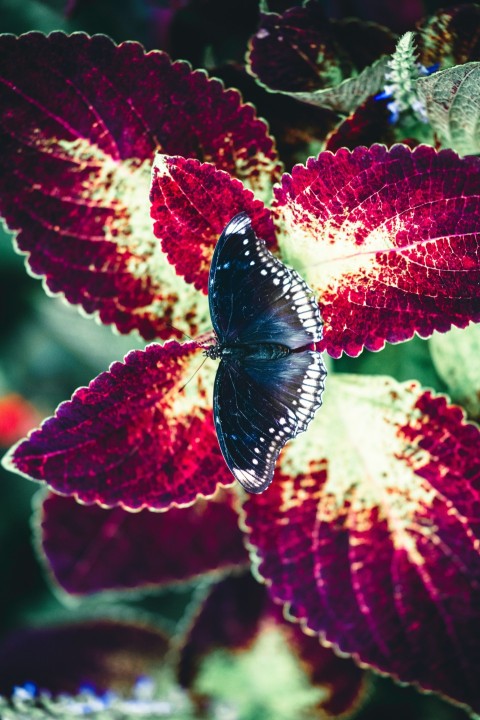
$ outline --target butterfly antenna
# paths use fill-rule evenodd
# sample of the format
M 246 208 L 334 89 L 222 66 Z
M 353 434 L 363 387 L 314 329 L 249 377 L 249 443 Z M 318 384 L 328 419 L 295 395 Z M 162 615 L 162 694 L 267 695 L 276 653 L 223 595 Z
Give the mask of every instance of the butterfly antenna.
M 193 338 L 186 333 L 187 332 L 181 330 L 171 323 L 169 322 L 164 322 L 165 326 L 171 328 L 180 333 L 190 340 L 191 341 L 193 341 Z
M 187 381 L 181 388 L 179 388 L 178 392 L 182 392 L 185 388 L 191 381 L 199 371 L 201 369 L 207 358 L 208 357 L 205 357 L 202 362 Z

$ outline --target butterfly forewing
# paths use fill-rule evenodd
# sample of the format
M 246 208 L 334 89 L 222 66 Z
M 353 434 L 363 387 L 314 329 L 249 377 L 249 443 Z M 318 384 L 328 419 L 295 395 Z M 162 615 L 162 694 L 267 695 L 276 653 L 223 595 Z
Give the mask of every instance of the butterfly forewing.
M 269 252 L 263 240 L 256 237 L 249 218 L 245 213 L 240 213 L 229 222 L 222 234 L 215 249 L 209 277 L 209 303 L 213 327 L 221 344 L 238 342 L 245 345 L 257 343 L 278 343 L 295 350 L 322 339 L 322 323 L 317 303 L 311 290 L 296 272 L 289 269 Z
M 249 358 L 240 360 L 222 359 L 217 372 L 214 393 L 214 412 L 216 429 L 221 449 L 227 463 L 236 478 L 249 492 L 262 493 L 272 481 L 277 457 L 285 443 L 306 429 L 320 405 L 326 373 L 320 354 L 312 351 L 305 351 L 267 362 Z

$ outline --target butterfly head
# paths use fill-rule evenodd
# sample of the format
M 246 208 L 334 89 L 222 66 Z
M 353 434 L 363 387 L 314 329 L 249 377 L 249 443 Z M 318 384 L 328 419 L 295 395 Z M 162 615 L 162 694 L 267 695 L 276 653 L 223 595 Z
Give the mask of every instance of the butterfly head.
M 215 360 L 220 358 L 222 354 L 222 346 L 218 343 L 216 343 L 204 349 L 203 353 L 205 357 L 211 359 Z

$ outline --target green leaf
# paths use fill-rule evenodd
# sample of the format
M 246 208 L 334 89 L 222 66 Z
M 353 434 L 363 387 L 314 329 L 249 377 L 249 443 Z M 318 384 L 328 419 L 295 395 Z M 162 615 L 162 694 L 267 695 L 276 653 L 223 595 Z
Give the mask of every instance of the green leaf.
M 233 654 L 223 650 L 214 651 L 205 661 L 196 684 L 196 691 L 213 697 L 228 706 L 237 708 L 237 717 L 243 720 L 288 720 L 301 717 L 316 717 L 314 707 L 322 699 L 325 689 L 312 686 L 298 661 L 289 649 L 281 632 L 272 625 L 267 625 L 253 645 L 248 653 Z
M 348 78 L 336 86 L 314 91 L 283 92 L 293 98 L 312 105 L 328 109 L 348 115 L 369 97 L 379 92 L 384 84 L 388 60 L 388 56 L 383 56 L 360 72 L 359 75 Z
M 430 350 L 433 362 L 438 373 L 447 385 L 453 401 L 462 405 L 470 417 L 480 419 L 480 364 L 477 360 L 480 356 L 480 324 L 472 324 L 464 329 L 453 328 L 447 333 L 443 334 L 435 333 L 429 340 Z
M 442 146 L 450 148 L 463 155 L 480 153 L 480 62 L 471 62 L 463 65 L 452 67 L 417 80 L 417 91 L 420 99 L 425 106 L 428 119 Z

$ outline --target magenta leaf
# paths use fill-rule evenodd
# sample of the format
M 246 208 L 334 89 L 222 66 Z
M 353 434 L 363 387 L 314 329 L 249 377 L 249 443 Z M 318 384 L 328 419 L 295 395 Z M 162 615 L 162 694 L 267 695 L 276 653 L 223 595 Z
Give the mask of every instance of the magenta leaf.
M 394 36 L 389 30 L 378 25 L 354 19 L 339 21 L 333 21 L 326 18 L 320 5 L 316 0 L 312 0 L 301 7 L 290 8 L 281 15 L 269 13 L 262 16 L 259 30 L 252 38 L 248 61 L 250 70 L 267 89 L 288 93 L 303 101 L 342 112 L 349 112 L 369 96 L 379 91 L 383 80 L 384 64 L 378 59 L 393 52 L 395 45 Z
M 207 369 L 191 378 L 201 362 L 196 342 L 183 345 L 171 341 L 164 346 L 150 345 L 143 351 L 131 351 L 122 362 L 117 362 L 91 382 L 88 388 L 81 388 L 75 392 L 71 400 L 60 405 L 55 416 L 45 421 L 41 428 L 11 450 L 5 461 L 6 466 L 31 478 L 44 481 L 59 494 L 72 495 L 84 503 L 96 503 L 108 507 L 120 505 L 127 509 L 138 510 L 145 507 L 163 510 L 173 504 L 189 505 L 200 495 L 212 496 L 218 484 L 231 485 L 232 479 L 220 452 L 214 429 L 211 408 L 212 378 Z
M 242 104 L 238 91 L 224 90 L 222 84 L 182 62 L 172 63 L 166 54 L 156 51 L 146 54 L 139 44 L 130 42 L 117 46 L 107 36 L 67 35 L 56 31 L 47 37 L 33 31 L 18 38 L 5 34 L 0 41 L 0 133 L 2 149 L 0 160 L 0 210 L 11 229 L 18 231 L 18 249 L 27 255 L 31 273 L 44 279 L 47 288 L 90 313 L 97 313 L 104 324 L 113 323 L 122 333 L 135 329 L 148 339 L 172 336 L 171 321 L 182 329 L 203 330 L 206 304 L 174 273 L 153 234 L 147 207 L 151 168 L 155 151 L 200 158 L 236 176 L 262 195 L 268 192 L 280 173 L 276 153 L 265 123 L 256 117 L 252 106 Z
M 176 272 L 197 288 L 207 292 L 209 270 L 214 247 L 226 224 L 240 211 L 247 212 L 258 235 L 267 242 L 271 249 L 276 243 L 274 229 L 269 210 L 240 182 L 225 172 L 218 170 L 210 163 L 202 163 L 194 159 L 158 155 L 154 163 L 151 193 L 151 214 L 154 220 L 154 233 L 161 242 L 161 246 L 171 264 L 175 266 Z
M 461 327 L 480 319 L 480 196 L 478 180 L 480 161 L 476 157 L 460 158 L 452 151 L 436 152 L 432 147 L 420 146 L 412 151 L 405 146 L 397 145 L 390 150 L 377 144 L 370 148 L 360 147 L 351 152 L 342 148 L 334 155 L 326 152 L 308 160 L 306 166 L 297 165 L 276 190 L 275 210 L 280 214 L 284 233 L 279 242 L 284 260 L 294 259 L 309 285 L 317 291 L 325 327 L 324 347 L 332 357 L 339 357 L 343 351 L 355 357 L 364 348 L 380 350 L 386 342 L 399 342 L 411 338 L 414 333 L 426 338 L 435 330 L 446 331 L 453 325 Z
M 330 406 L 331 418 L 319 418 L 314 461 L 296 476 L 278 476 L 267 494 L 248 498 L 244 506 L 245 522 L 260 574 L 265 578 L 275 599 L 286 604 L 289 613 L 325 641 L 380 671 L 479 710 L 478 660 L 480 653 L 480 502 L 479 427 L 465 422 L 462 411 L 412 383 L 398 384 L 387 378 L 372 379 L 339 375 Z M 294 461 L 286 453 L 285 470 Z M 355 443 L 346 445 L 345 438 L 355 438 Z
M 107 590 L 121 590 L 162 585 L 187 580 L 201 574 L 236 567 L 248 562 L 242 540 L 243 536 L 238 527 L 238 516 L 232 505 L 232 494 L 218 493 L 212 501 L 199 499 L 189 508 L 171 508 L 168 512 L 156 513 L 145 510 L 138 513 L 129 513 L 121 508 L 105 509 L 95 506 L 81 506 L 72 498 L 67 498 L 51 493 L 44 499 L 38 524 L 41 529 L 41 547 L 55 581 L 70 594 L 84 594 Z
M 153 674 L 163 662 L 168 648 L 167 638 L 158 630 L 141 622 L 129 622 L 98 619 L 66 624 L 14 631 L 0 643 L 0 692 L 9 695 L 15 686 L 33 683 L 40 689 L 56 693 L 77 694 L 82 686 L 88 685 L 98 692 L 112 690 L 126 693 L 131 690 L 140 676 Z

